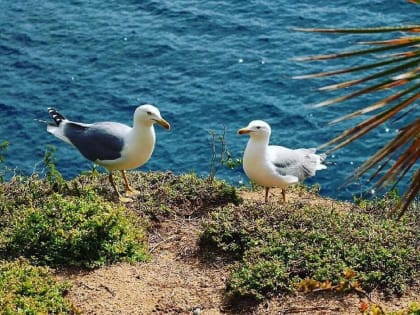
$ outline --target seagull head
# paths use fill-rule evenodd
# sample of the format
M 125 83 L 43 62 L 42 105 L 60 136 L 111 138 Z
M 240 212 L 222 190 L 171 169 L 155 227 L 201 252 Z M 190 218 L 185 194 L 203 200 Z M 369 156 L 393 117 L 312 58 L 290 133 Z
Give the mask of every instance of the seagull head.
M 162 117 L 160 113 L 159 109 L 154 106 L 149 104 L 139 106 L 135 111 L 134 116 L 134 123 L 139 123 L 147 126 L 151 126 L 155 123 L 159 124 L 166 129 L 170 130 L 170 124 L 164 119 Z
M 256 139 L 267 139 L 270 137 L 271 131 L 269 124 L 261 120 L 254 120 L 249 123 L 247 127 L 242 128 L 238 130 L 238 134 L 242 135 L 243 134 L 248 134 L 251 138 Z

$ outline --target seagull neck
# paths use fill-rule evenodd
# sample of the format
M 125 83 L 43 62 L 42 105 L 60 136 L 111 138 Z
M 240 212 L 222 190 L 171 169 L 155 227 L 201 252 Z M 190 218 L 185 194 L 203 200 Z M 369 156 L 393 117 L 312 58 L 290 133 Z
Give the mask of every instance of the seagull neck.
M 260 154 L 264 154 L 266 151 L 268 147 L 269 139 L 264 139 L 262 138 L 258 139 L 254 139 L 250 138 L 248 145 L 250 147 L 252 147 L 252 150 L 257 153 Z
M 154 124 L 149 125 L 143 124 L 134 124 L 133 128 L 132 130 L 134 135 L 136 135 L 136 137 L 145 138 L 152 138 L 154 141 L 155 137 L 155 131 L 153 125 Z

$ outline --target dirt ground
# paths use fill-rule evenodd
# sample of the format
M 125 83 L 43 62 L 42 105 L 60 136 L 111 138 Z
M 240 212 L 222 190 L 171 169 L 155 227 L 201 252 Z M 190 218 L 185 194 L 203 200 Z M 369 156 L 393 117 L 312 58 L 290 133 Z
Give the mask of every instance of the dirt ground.
M 229 264 L 216 256 L 211 259 L 203 259 L 203 254 L 199 252 L 197 244 L 201 223 L 200 219 L 189 220 L 179 219 L 162 222 L 149 234 L 149 247 L 153 256 L 149 263 L 130 264 L 122 263 L 102 268 L 89 272 L 72 272 L 60 273 L 60 277 L 71 282 L 73 286 L 69 294 L 69 298 L 81 313 L 102 315 L 113 314 L 193 314 L 197 315 L 226 314 L 361 314 L 359 307 L 362 302 L 371 303 L 368 298 L 357 294 L 339 294 L 331 292 L 322 292 L 306 294 L 302 293 L 286 297 L 277 297 L 258 305 L 229 305 L 224 299 L 225 282 L 229 274 Z M 369 298 L 388 312 L 406 307 L 409 302 L 420 301 L 420 288 L 414 288 L 401 298 L 385 299 L 379 294 L 373 292 Z M 300 195 L 293 193 L 288 195 L 291 201 L 299 198 L 301 202 L 310 203 L 317 202 L 309 195 Z M 263 191 L 255 193 L 243 193 L 242 198 L 263 199 Z M 271 196 L 271 202 L 280 202 L 281 192 L 274 190 Z M 322 200 L 332 205 L 338 202 L 331 200 Z M 345 208 L 345 203 L 339 203 Z

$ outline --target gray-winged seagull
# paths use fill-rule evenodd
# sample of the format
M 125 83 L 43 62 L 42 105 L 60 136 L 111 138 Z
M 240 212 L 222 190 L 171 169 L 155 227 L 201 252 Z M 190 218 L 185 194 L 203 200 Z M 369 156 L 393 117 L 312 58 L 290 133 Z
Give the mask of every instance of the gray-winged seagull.
M 155 142 L 155 136 L 154 123 L 158 123 L 166 129 L 170 129 L 170 124 L 162 118 L 158 109 L 152 105 L 146 104 L 136 108 L 133 119 L 133 127 L 116 122 L 98 122 L 90 124 L 71 121 L 67 119 L 53 108 L 48 108 L 48 111 L 54 122 L 47 125 L 47 131 L 62 140 L 76 147 L 84 157 L 106 168 L 109 172 L 109 180 L 119 198 L 123 202 L 127 202 L 132 200 L 121 196 L 113 179 L 113 170 L 120 170 L 124 180 L 127 195 L 133 195 L 139 193 L 129 185 L 125 172 L 125 170 L 136 168 L 146 163 L 153 153 Z
M 250 137 L 245 150 L 243 158 L 243 167 L 246 174 L 250 179 L 256 183 L 265 187 L 265 203 L 268 199 L 268 194 L 270 187 L 280 187 L 282 190 L 283 201 L 286 202 L 286 188 L 290 185 L 295 184 L 309 177 L 314 176 L 317 170 L 321 170 L 327 168 L 322 162 L 326 159 L 326 154 L 315 154 L 316 149 L 298 149 L 294 150 L 281 146 L 269 145 L 271 130 L 269 124 L 261 120 L 250 121 L 248 126 L 238 130 L 238 134 L 248 134 Z

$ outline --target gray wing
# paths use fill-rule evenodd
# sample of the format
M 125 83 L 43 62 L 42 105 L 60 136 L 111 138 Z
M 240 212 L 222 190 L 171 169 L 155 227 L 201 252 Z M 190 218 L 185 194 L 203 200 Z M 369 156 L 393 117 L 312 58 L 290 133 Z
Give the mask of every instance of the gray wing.
M 93 161 L 100 160 L 114 160 L 119 158 L 124 145 L 124 137 L 131 129 L 130 127 L 123 124 L 111 122 L 106 122 L 91 124 L 82 124 L 69 121 L 64 125 L 64 134 L 81 153 L 86 158 Z
M 316 170 L 321 169 L 320 164 L 320 157 L 314 153 L 317 151 L 314 149 L 300 149 L 294 150 L 290 149 L 280 146 L 269 146 L 269 152 L 271 161 L 274 165 L 278 173 L 284 176 L 287 175 L 292 175 L 298 177 L 299 181 L 303 181 L 304 179 L 315 175 Z

